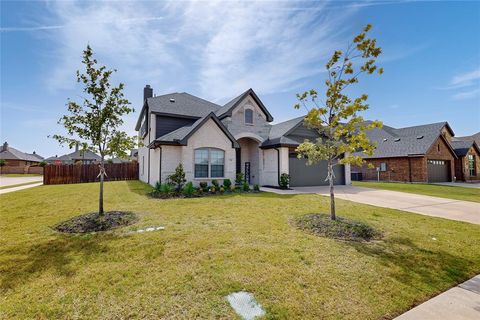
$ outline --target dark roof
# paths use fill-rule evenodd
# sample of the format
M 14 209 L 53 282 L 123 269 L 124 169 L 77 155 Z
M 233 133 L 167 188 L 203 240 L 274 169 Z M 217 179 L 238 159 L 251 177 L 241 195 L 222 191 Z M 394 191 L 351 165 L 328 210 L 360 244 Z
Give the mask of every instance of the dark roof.
M 480 132 L 479 132 L 470 136 L 456 137 L 453 138 L 454 141 L 475 141 L 478 147 L 479 145 L 480 147 Z
M 451 144 L 455 152 L 455 154 L 459 157 L 465 157 L 472 146 L 476 149 L 478 153 L 480 153 L 480 149 L 476 142 L 473 140 L 467 140 L 459 141 L 455 140 L 451 142 Z
M 377 144 L 376 150 L 372 156 L 368 156 L 360 152 L 355 153 L 365 158 L 386 158 L 390 157 L 417 156 L 425 155 L 437 139 L 441 136 L 445 141 L 447 145 L 451 148 L 450 144 L 445 139 L 441 133 L 442 128 L 446 127 L 453 135 L 453 132 L 447 122 L 439 122 L 430 124 L 401 128 L 395 128 L 387 126 L 384 126 L 380 129 L 377 128 L 366 132 L 369 139 Z
M 39 162 L 43 160 L 43 157 L 42 157 L 37 154 L 33 154 L 25 153 L 12 147 L 8 146 L 8 144 L 5 144 L 1 147 L 0 152 L 0 159 L 9 160 L 22 160 L 26 161 Z
M 225 104 L 223 107 L 215 112 L 217 116 L 221 119 L 232 115 L 232 111 L 249 95 L 251 96 L 260 108 L 264 113 L 268 122 L 274 121 L 272 116 L 259 98 L 253 90 L 252 87 L 246 91 Z
M 305 116 L 301 116 L 296 118 L 285 121 L 271 126 L 268 139 L 263 142 L 261 147 L 264 148 L 280 146 L 292 146 L 301 144 L 304 140 L 300 141 L 292 137 L 286 136 L 290 133 L 296 128 L 302 124 Z
M 203 99 L 184 92 L 182 93 L 174 93 L 148 98 L 146 102 L 150 112 L 161 114 L 166 114 L 191 117 L 196 118 L 201 118 L 207 116 L 210 112 L 214 112 L 221 108 L 221 106 Z M 144 106 L 141 112 L 135 129 L 138 131 L 140 127 L 143 114 L 146 110 L 146 106 Z
M 76 150 L 74 152 L 60 156 L 61 157 L 55 156 L 50 157 L 44 160 L 49 161 L 66 161 L 81 160 L 79 159 L 86 160 L 91 160 L 100 161 L 101 157 L 98 155 L 88 150 L 83 152 L 82 150 Z
M 191 125 L 182 127 L 175 130 L 155 139 L 148 147 L 151 148 L 160 145 L 170 144 L 177 145 L 187 145 L 188 139 L 200 128 L 210 119 L 212 119 L 232 142 L 232 147 L 237 148 L 239 147 L 238 143 L 232 135 L 213 112 L 211 112 L 206 116 L 197 120 Z

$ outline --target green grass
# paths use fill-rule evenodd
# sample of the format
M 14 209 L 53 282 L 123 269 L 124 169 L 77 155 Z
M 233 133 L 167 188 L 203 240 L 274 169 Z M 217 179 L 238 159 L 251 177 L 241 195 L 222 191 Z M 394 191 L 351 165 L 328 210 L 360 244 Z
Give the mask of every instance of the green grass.
M 77 215 L 94 211 L 97 207 L 98 184 L 51 185 L 0 195 L 0 318 L 73 319 L 105 319 L 212 318 L 235 319 L 235 315 L 224 297 L 231 292 L 244 289 L 252 292 L 267 312 L 266 319 L 371 319 L 390 318 L 480 272 L 480 226 L 337 200 L 337 209 L 340 216 L 366 223 L 382 232 L 383 240 L 362 243 L 339 241 L 311 235 L 291 226 L 292 219 L 308 213 L 328 212 L 328 198 L 316 195 L 276 195 L 268 193 L 214 196 L 202 198 L 162 200 L 148 198 L 144 195 L 150 188 L 137 181 L 125 182 L 107 182 L 105 188 L 105 209 L 137 212 L 140 220 L 136 224 L 109 232 L 86 235 L 67 235 L 54 232 L 50 227 Z M 165 226 L 166 230 L 144 233 L 128 233 L 149 226 Z
M 476 202 L 480 202 L 480 189 L 454 186 L 448 186 L 428 184 L 393 183 L 387 182 L 366 182 L 354 181 L 352 185 L 356 186 L 387 190 L 404 192 L 425 195 L 438 197 L 459 200 Z
M 42 174 L 1 174 L 0 177 L 29 177 L 38 176 L 42 176 Z
M 4 189 L 15 188 L 13 187 L 18 187 L 26 185 L 35 184 L 41 183 L 43 181 L 30 181 L 32 182 L 27 182 L 13 185 L 3 186 L 0 187 L 0 190 Z

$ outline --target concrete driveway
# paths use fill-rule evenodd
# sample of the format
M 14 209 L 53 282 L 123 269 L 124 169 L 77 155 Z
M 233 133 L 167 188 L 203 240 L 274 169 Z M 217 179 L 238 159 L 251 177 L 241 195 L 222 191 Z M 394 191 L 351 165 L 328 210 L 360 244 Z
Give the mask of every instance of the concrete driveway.
M 475 224 L 480 224 L 480 203 L 464 201 L 421 195 L 393 191 L 383 190 L 352 186 L 335 186 L 335 192 L 336 198 L 343 199 L 365 204 L 388 208 L 396 209 L 426 215 L 467 222 Z M 325 186 L 320 186 L 316 187 L 295 187 L 292 193 L 314 193 L 322 195 L 329 195 L 329 188 Z
M 34 176 L 18 177 L 14 177 L 0 176 L 0 187 L 15 185 L 32 182 L 43 182 L 43 176 Z

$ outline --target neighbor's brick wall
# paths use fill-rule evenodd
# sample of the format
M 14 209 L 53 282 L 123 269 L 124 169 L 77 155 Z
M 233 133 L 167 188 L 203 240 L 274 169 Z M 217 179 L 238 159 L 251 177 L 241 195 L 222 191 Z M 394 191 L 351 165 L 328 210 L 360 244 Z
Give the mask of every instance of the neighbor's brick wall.
M 450 165 L 450 177 L 452 180 L 455 175 L 455 169 L 454 162 L 455 158 L 451 150 L 444 140 L 443 139 L 439 137 L 431 147 L 428 151 L 426 155 L 427 160 L 444 160 L 449 161 Z
M 411 158 L 403 157 L 398 158 L 367 159 L 366 162 L 362 167 L 352 166 L 351 172 L 362 172 L 363 180 L 377 180 L 377 173 L 376 168 L 380 166 L 381 163 L 386 163 L 387 170 L 383 172 L 380 172 L 380 181 L 405 182 L 410 182 L 410 167 L 411 169 L 411 176 L 412 182 L 426 182 L 426 161 L 424 157 Z M 368 164 L 373 165 L 373 168 L 369 168 Z
M 480 181 L 480 155 L 473 146 L 472 146 L 465 157 L 460 158 L 455 161 L 455 173 L 458 180 L 469 181 Z M 468 155 L 475 155 L 476 172 L 476 176 L 470 176 L 469 174 Z
M 3 174 L 43 174 L 43 167 L 35 166 L 6 166 L 2 167 L 1 172 Z

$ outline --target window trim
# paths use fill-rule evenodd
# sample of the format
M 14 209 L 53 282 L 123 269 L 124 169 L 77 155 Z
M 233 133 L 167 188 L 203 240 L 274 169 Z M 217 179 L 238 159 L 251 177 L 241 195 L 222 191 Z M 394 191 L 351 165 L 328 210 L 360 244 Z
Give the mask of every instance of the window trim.
M 255 112 L 255 110 L 253 106 L 247 105 L 244 108 L 244 124 L 246 125 L 253 126 L 255 122 L 254 118 Z M 250 123 L 245 120 L 247 120 L 246 118 L 247 110 L 251 111 L 252 113 L 252 122 Z
M 193 175 L 195 180 L 201 180 L 220 179 L 224 179 L 225 177 L 225 170 L 226 162 L 225 160 L 226 154 L 225 150 L 219 148 L 211 147 L 202 147 L 198 148 L 195 148 L 193 154 Z M 196 171 L 195 167 L 196 165 L 195 158 L 195 154 L 197 150 L 207 150 L 208 154 L 207 175 L 207 177 L 196 177 Z M 223 175 L 220 177 L 212 177 L 211 171 L 212 173 L 211 165 L 212 167 L 211 155 L 211 151 L 219 151 L 223 152 Z

